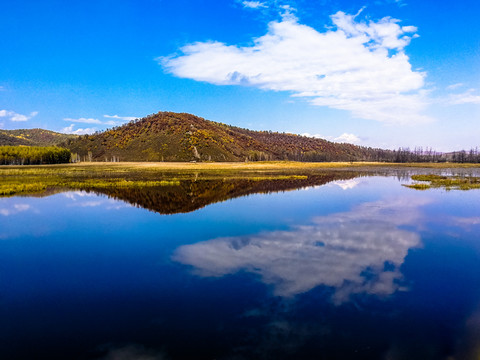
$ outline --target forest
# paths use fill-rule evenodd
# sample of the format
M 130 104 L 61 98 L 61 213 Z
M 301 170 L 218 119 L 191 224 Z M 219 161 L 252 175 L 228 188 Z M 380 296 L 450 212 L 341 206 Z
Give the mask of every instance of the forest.
M 418 162 L 422 163 L 431 162 L 480 163 L 480 155 L 477 149 L 447 153 L 441 153 L 429 148 L 418 147 L 412 150 L 408 148 L 400 148 L 396 150 L 390 150 L 361 146 L 345 143 L 336 143 L 321 139 L 294 134 L 269 131 L 255 131 L 208 120 L 187 113 L 159 112 L 105 131 L 66 140 L 61 146 L 68 148 L 77 155 L 77 159 L 85 161 L 103 161 L 107 162 L 130 161 L 196 161 L 214 161 L 218 162 L 239 161 L 281 161 L 285 160 L 307 162 L 356 161 L 367 161 L 401 163 Z
M 70 150 L 64 148 L 53 146 L 42 147 L 26 146 L 0 146 L 0 165 L 31 165 L 52 164 L 69 163 L 71 159 L 71 154 Z
M 41 150 L 33 147 L 26 149 L 5 148 L 0 158 L 1 164 L 38 164 L 81 161 L 88 162 L 129 162 L 229 162 L 274 161 L 326 162 L 347 161 L 405 163 L 480 163 L 480 154 L 478 148 L 447 153 L 438 152 L 430 148 L 402 148 L 391 150 L 331 142 L 327 140 L 288 133 L 268 131 L 255 131 L 208 120 L 186 113 L 159 112 L 101 132 L 79 136 L 61 134 L 42 129 L 20 130 L 0 130 L 0 145 L 17 145 L 50 146 Z M 72 154 L 71 159 L 59 150 L 51 147 L 53 144 L 69 150 Z

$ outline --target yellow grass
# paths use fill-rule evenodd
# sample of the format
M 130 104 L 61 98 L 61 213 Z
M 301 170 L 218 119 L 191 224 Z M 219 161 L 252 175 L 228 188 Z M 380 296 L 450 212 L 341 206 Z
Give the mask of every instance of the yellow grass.
M 251 180 L 262 179 L 302 179 L 328 170 L 341 169 L 352 170 L 413 167 L 418 168 L 479 168 L 480 164 L 459 164 L 443 163 L 439 164 L 423 163 L 405 164 L 366 162 L 334 162 L 314 163 L 283 161 L 275 162 L 235 162 L 225 163 L 211 162 L 191 163 L 169 162 L 126 162 L 118 163 L 86 162 L 74 164 L 39 165 L 17 166 L 0 166 L 0 196 L 7 196 L 20 193 L 31 193 L 56 188 L 63 188 L 92 189 L 96 188 L 158 186 L 175 183 L 181 180 L 201 179 L 238 178 L 247 178 Z
M 57 168 L 74 169 L 88 169 L 102 167 L 109 168 L 116 171 L 122 168 L 126 170 L 130 169 L 179 170 L 252 170 L 263 169 L 267 170 L 284 169 L 301 169 L 324 168 L 341 168 L 374 167 L 404 167 L 437 168 L 480 168 L 480 164 L 456 163 L 396 163 L 374 162 L 305 162 L 283 161 L 268 161 L 264 162 L 200 162 L 196 163 L 192 162 L 121 162 L 117 163 L 103 162 L 86 162 L 70 164 L 41 165 L 37 166 L 0 166 L 0 173 L 6 169 L 20 169 L 25 170 L 33 168 L 49 168 L 53 169 Z

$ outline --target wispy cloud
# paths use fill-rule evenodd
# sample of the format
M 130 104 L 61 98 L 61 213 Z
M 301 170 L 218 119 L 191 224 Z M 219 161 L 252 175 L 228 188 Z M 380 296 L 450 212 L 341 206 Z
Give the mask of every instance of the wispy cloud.
M 74 123 L 79 123 L 99 125 L 116 126 L 121 125 L 125 123 L 125 121 L 129 121 L 137 119 L 137 117 L 124 116 L 114 115 L 103 115 L 104 118 L 109 119 L 116 119 L 114 120 L 102 120 L 95 118 L 86 118 L 82 117 L 78 118 L 65 118 L 62 120 Z M 62 129 L 60 132 L 80 135 L 89 134 L 96 132 L 99 129 L 95 127 L 87 128 L 81 128 L 74 130 L 75 124 L 71 124 L 71 125 Z
M 103 115 L 105 118 L 116 119 L 123 121 L 131 121 L 137 119 L 138 117 L 125 116 L 111 115 Z
M 246 85 L 268 90 L 289 92 L 294 96 L 309 100 L 311 104 L 350 111 L 354 117 L 392 123 L 412 123 L 427 122 L 433 120 L 422 114 L 428 103 L 424 83 L 425 73 L 413 71 L 404 49 L 416 35 L 416 26 L 400 26 L 399 20 L 387 17 L 377 21 L 357 21 L 355 16 L 340 11 L 330 17 L 334 27 L 322 32 L 301 23 L 291 14 L 292 8 L 284 9 L 289 14 L 280 21 L 274 21 L 269 24 L 267 35 L 254 39 L 254 46 L 229 45 L 214 41 L 193 43 L 181 48 L 182 54 L 157 59 L 166 70 L 176 76 L 219 85 Z
M 344 133 L 337 137 L 333 136 L 326 136 L 319 134 L 302 133 L 301 135 L 304 136 L 316 138 L 323 139 L 335 142 L 344 143 L 358 144 L 362 142 L 362 139 L 358 136 L 354 134 L 350 133 Z
M 13 215 L 15 214 L 29 210 L 31 208 L 30 205 L 26 204 L 14 204 L 12 207 L 8 208 L 0 208 L 0 215 L 7 216 Z
M 124 117 L 116 115 L 103 115 L 104 118 L 111 119 L 116 119 L 114 120 L 100 120 L 96 118 L 86 118 L 82 117 L 78 118 L 64 118 L 63 120 L 65 121 L 77 123 L 95 124 L 100 125 L 108 125 L 112 126 L 119 125 L 123 124 L 125 121 L 129 121 L 137 119 L 137 117 L 133 117 L 125 116 Z
M 479 93 L 475 89 L 471 89 L 459 94 L 451 94 L 448 100 L 449 103 L 454 105 L 463 104 L 480 104 L 480 95 L 476 94 Z
M 19 122 L 24 122 L 29 120 L 34 117 L 38 114 L 38 111 L 31 112 L 29 115 L 25 115 L 17 113 L 13 111 L 7 110 L 0 110 L 0 117 L 4 117 L 10 120 L 10 121 Z
M 344 180 L 332 182 L 332 185 L 335 185 L 343 189 L 344 190 L 349 190 L 354 188 L 358 185 L 360 184 L 360 180 L 356 179 L 350 179 L 348 180 Z
M 103 122 L 97 119 L 93 118 L 76 118 L 78 119 L 72 118 L 65 118 L 63 119 L 64 121 L 80 123 L 93 124 L 103 124 Z
M 346 143 L 357 144 L 361 142 L 361 139 L 357 136 L 353 134 L 349 133 L 344 133 L 338 137 L 334 138 L 334 141 L 337 142 L 342 143 Z
M 463 86 L 465 85 L 462 83 L 457 83 L 447 86 L 447 89 L 450 90 L 454 90 Z
M 79 128 L 75 130 L 74 131 L 75 125 L 76 124 L 72 124 L 69 126 L 61 129 L 60 132 L 68 134 L 73 134 L 80 135 L 91 134 L 97 131 L 99 129 L 95 128 Z
M 245 8 L 249 8 L 256 9 L 261 8 L 265 8 L 269 7 L 263 2 L 257 1 L 243 1 L 242 4 Z
M 63 120 L 65 121 L 79 123 L 93 124 L 114 126 L 119 124 L 119 122 L 111 120 L 106 121 L 102 121 L 98 119 L 94 118 L 64 118 Z

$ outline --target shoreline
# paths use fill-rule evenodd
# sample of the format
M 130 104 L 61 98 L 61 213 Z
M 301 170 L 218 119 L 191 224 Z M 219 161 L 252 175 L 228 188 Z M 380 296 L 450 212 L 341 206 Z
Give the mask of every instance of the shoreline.
M 469 168 L 480 168 L 480 163 L 397 163 L 375 162 L 305 162 L 283 161 L 266 161 L 264 162 L 163 162 L 88 162 L 57 164 L 33 165 L 0 165 L 0 170 L 15 169 L 33 169 L 38 168 L 43 169 L 54 168 L 99 168 L 103 167 L 115 169 L 116 168 L 148 169 L 163 170 L 220 170 L 258 170 L 315 169 L 361 168 L 372 167 L 385 168 L 390 167 L 409 168 L 436 168 L 440 169 Z

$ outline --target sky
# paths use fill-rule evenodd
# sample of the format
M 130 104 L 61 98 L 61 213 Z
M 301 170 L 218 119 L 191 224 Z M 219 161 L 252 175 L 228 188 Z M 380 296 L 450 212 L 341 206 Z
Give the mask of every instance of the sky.
M 394 149 L 400 147 L 431 147 L 438 151 L 450 151 L 480 147 L 480 27 L 478 23 L 480 4 L 477 0 L 448 1 L 444 0 L 159 0 L 99 0 L 93 1 L 20 0 L 2 3 L 2 20 L 0 24 L 0 129 L 41 128 L 62 132 L 81 134 L 102 130 L 161 111 L 187 112 L 207 119 L 255 130 L 268 130 L 307 135 L 366 146 Z

